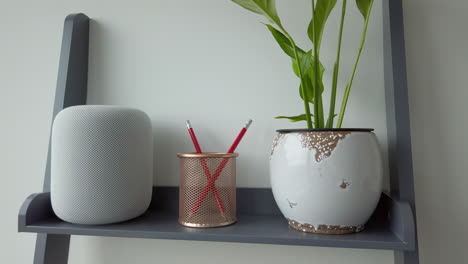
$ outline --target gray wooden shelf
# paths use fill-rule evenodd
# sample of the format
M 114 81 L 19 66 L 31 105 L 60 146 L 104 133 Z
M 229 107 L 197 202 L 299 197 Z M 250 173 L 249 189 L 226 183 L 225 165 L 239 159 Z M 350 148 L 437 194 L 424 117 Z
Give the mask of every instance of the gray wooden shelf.
M 70 235 L 106 236 L 163 239 L 175 239 L 209 241 L 335 247 L 379 249 L 394 250 L 395 264 L 418 264 L 419 260 L 415 214 L 416 210 L 415 205 L 408 98 L 402 0 L 383 0 L 384 38 L 384 62 L 389 166 L 390 170 L 391 195 L 383 194 L 378 207 L 364 231 L 356 234 L 342 235 L 320 235 L 305 233 L 290 229 L 276 206 L 270 189 L 238 188 L 238 222 L 234 225 L 222 228 L 198 229 L 183 227 L 177 224 L 178 192 L 176 187 L 159 187 L 154 190 L 153 200 L 147 213 L 133 220 L 117 224 L 94 226 L 76 225 L 64 222 L 55 216 L 52 210 L 50 200 L 50 145 L 44 181 L 43 193 L 34 194 L 27 198 L 20 209 L 18 228 L 19 232 L 30 232 L 37 233 L 37 237 L 33 264 L 67 264 L 68 258 Z M 53 119 L 60 110 L 71 106 L 86 104 L 88 67 L 89 31 L 90 20 L 85 14 L 71 14 L 65 20 L 53 114 Z
M 31 195 L 24 203 L 19 213 L 19 232 L 26 232 L 68 235 L 76 235 L 166 239 L 251 243 L 312 246 L 399 250 L 414 251 L 415 243 L 414 221 L 409 204 L 393 200 L 388 195 L 383 195 L 378 209 L 364 230 L 359 233 L 344 235 L 322 235 L 305 233 L 289 228 L 287 222 L 280 213 L 275 203 L 270 189 L 244 188 L 238 188 L 239 215 L 237 224 L 225 227 L 204 229 L 191 228 L 182 226 L 177 223 L 177 188 L 173 187 L 154 188 L 154 198 L 148 211 L 138 218 L 121 223 L 105 225 L 78 225 L 65 222 L 55 216 L 52 210 L 50 200 L 50 193 L 40 193 Z

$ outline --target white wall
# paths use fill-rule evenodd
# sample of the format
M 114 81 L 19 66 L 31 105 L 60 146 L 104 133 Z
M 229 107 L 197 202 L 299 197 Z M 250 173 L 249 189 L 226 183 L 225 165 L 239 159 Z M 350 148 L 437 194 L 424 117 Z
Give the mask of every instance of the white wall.
M 155 132 L 156 166 L 155 182 L 159 185 L 177 185 L 176 153 L 192 149 L 184 128 L 184 122 L 188 117 L 196 127 L 201 141 L 207 151 L 225 150 L 245 119 L 251 117 L 256 121 L 239 148 L 240 156 L 238 173 L 240 186 L 268 187 L 267 156 L 274 129 L 297 126 L 284 121 L 272 120 L 273 116 L 281 114 L 299 114 L 303 110 L 297 94 L 298 81 L 291 72 L 288 59 L 278 48 L 258 17 L 227 1 L 204 0 L 150 1 L 62 1 L 54 0 L 32 1 L 0 1 L 0 87 L 3 101 L 0 105 L 2 150 L 0 156 L 4 188 L 0 195 L 0 207 L 4 210 L 1 224 L 0 261 L 11 263 L 31 263 L 35 235 L 16 233 L 16 220 L 18 208 L 28 194 L 41 191 L 64 16 L 74 12 L 84 12 L 92 18 L 90 52 L 89 103 L 128 105 L 145 110 L 152 118 Z M 455 245 L 443 243 L 456 236 L 460 246 L 467 236 L 451 224 L 435 231 L 430 223 L 445 223 L 439 214 L 454 216 L 458 209 L 460 228 L 468 217 L 462 209 L 468 198 L 462 192 L 463 174 L 467 166 L 455 159 L 466 156 L 466 144 L 456 127 L 467 126 L 456 115 L 463 112 L 461 105 L 450 104 L 452 100 L 462 100 L 462 79 L 455 71 L 467 64 L 456 48 L 448 51 L 439 48 L 446 45 L 461 49 L 467 41 L 459 22 L 459 34 L 442 33 L 448 26 L 463 19 L 468 4 L 459 1 L 444 5 L 434 1 L 417 0 L 406 3 L 406 15 L 410 81 L 414 133 L 415 163 L 419 225 L 424 263 L 437 263 L 451 257 L 454 263 L 460 263 L 462 254 Z M 214 263 L 212 255 L 227 263 L 252 262 L 284 263 L 294 259 L 295 263 L 393 263 L 392 251 L 338 249 L 181 241 L 73 237 L 69 263 L 151 263 L 158 259 L 174 263 Z M 384 148 L 386 144 L 382 65 L 381 5 L 377 0 L 367 44 L 351 98 L 346 126 L 375 127 Z M 293 3 L 278 0 L 278 8 L 286 26 L 302 46 L 308 43 L 304 34 L 310 9 L 305 0 Z M 341 88 L 346 82 L 359 38 L 353 31 L 346 35 L 343 77 L 339 79 Z M 437 148 L 448 150 L 440 167 L 434 167 L 440 157 L 429 153 L 435 146 L 426 143 L 438 139 L 441 127 L 447 136 Z M 328 66 L 333 62 L 334 47 L 324 42 L 323 57 Z M 360 30 L 361 22 L 355 10 L 350 15 L 347 27 Z M 449 11 L 442 19 L 431 15 L 440 14 L 440 9 Z M 443 247 L 440 255 L 430 256 L 436 247 Z M 336 12 L 329 25 L 337 28 Z M 440 87 L 458 92 L 444 95 Z M 444 107 L 434 109 L 435 97 Z M 336 38 L 330 29 L 324 39 Z M 439 37 L 433 33 L 433 27 L 440 28 Z M 444 64 L 437 66 L 432 63 L 431 56 L 437 61 Z M 331 82 L 329 72 L 325 82 Z M 448 178 L 440 177 L 445 171 Z
M 468 66 L 468 41 L 466 17 L 468 10 L 468 1 L 460 0 L 443 1 L 431 0 L 405 1 L 406 45 L 407 49 L 413 148 L 417 211 L 421 256 L 422 263 L 468 263 L 468 229 L 466 225 L 468 221 L 468 159 L 468 143 L 466 132 L 468 128 L 467 105 L 468 92 L 466 79 Z

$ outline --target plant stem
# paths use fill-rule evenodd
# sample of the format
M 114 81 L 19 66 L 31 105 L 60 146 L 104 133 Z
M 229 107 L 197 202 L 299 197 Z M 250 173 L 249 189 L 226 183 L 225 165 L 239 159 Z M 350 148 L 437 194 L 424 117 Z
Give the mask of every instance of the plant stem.
M 340 26 L 339 35 L 339 39 L 338 44 L 336 61 L 334 65 L 333 78 L 331 94 L 330 102 L 329 115 L 326 126 L 328 128 L 332 128 L 335 115 L 335 111 L 336 95 L 338 79 L 340 59 L 341 53 L 342 38 L 346 11 L 347 0 L 343 0 Z
M 308 100 L 309 96 L 308 98 L 307 90 L 303 84 L 303 80 L 304 80 L 302 73 L 301 62 L 298 57 L 296 45 L 292 37 L 286 32 L 282 26 L 280 26 L 280 28 L 289 40 L 291 43 L 293 47 L 295 59 L 297 63 L 301 82 L 301 87 L 303 95 L 303 99 L 306 117 L 307 127 L 310 129 L 314 128 L 313 127 L 311 117 L 310 108 Z
M 365 18 L 365 22 L 361 40 L 361 43 L 359 48 L 358 53 L 350 79 L 346 87 L 345 93 L 343 98 L 339 115 L 337 123 L 337 128 L 341 128 L 349 96 L 352 85 L 356 71 L 360 58 L 366 38 L 367 29 L 371 11 L 373 5 L 373 1 L 372 1 L 369 7 L 369 9 L 367 17 Z
M 314 120 L 316 128 L 323 128 L 323 109 L 322 111 L 322 115 L 320 115 L 320 110 L 321 98 L 318 97 L 322 95 L 320 95 L 318 78 L 319 78 L 319 60 L 318 45 L 316 45 L 317 41 L 316 25 L 315 16 L 315 2 L 316 1 L 312 0 L 312 10 L 313 18 L 312 16 L 313 28 L 313 36 L 314 42 L 313 46 L 314 52 L 314 59 L 315 57 L 314 64 L 315 81 L 314 90 Z
M 320 128 L 324 128 L 324 115 L 323 108 L 322 95 L 320 94 L 318 98 L 318 112 L 320 117 L 319 121 L 320 119 Z

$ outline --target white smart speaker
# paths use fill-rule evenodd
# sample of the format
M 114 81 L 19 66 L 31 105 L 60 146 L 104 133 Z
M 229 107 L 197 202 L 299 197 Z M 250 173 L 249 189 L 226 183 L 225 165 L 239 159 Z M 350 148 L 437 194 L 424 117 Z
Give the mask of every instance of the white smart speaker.
M 152 171 L 153 165 L 153 153 L 152 130 L 150 119 L 145 113 L 139 110 L 116 106 L 85 105 L 65 108 L 55 118 L 52 130 L 51 149 L 51 201 L 53 210 L 58 217 L 65 221 L 78 224 L 106 224 L 124 221 L 138 216 L 146 211 L 151 200 L 153 183 Z

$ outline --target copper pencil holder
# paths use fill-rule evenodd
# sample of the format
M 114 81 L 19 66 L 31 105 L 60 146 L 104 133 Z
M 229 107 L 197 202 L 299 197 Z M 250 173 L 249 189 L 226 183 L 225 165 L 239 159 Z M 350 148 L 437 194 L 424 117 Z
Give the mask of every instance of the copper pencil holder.
M 177 155 L 180 159 L 180 175 L 179 198 L 179 223 L 185 226 L 202 228 L 226 226 L 236 222 L 236 161 L 237 153 L 181 153 Z

